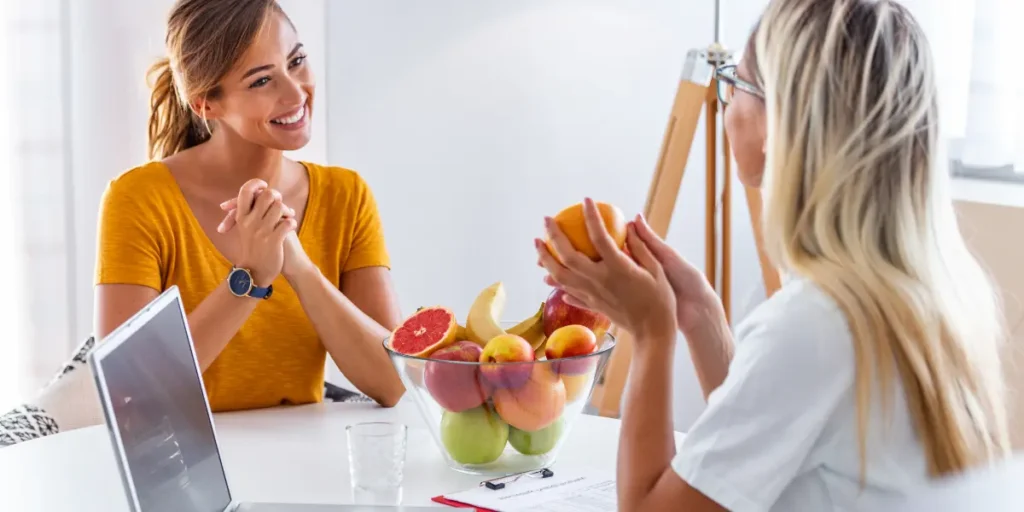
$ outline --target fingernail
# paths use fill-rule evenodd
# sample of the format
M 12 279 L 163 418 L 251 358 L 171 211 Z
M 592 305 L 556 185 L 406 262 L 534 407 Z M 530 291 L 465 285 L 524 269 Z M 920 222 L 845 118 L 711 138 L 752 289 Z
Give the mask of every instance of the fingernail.
M 552 217 L 546 216 L 544 218 L 545 225 L 549 227 L 553 225 L 554 221 Z

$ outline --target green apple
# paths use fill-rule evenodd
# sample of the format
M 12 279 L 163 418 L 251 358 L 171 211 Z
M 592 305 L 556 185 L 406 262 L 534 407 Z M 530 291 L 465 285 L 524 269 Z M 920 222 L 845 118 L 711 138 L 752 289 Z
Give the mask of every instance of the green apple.
M 449 455 L 457 462 L 464 464 L 485 464 L 497 460 L 503 452 L 509 437 L 509 427 L 496 412 L 484 405 L 461 412 L 444 411 L 441 422 L 441 439 Z
M 546 427 L 537 431 L 531 432 L 525 431 L 510 427 L 509 438 L 509 444 L 519 452 L 525 455 L 542 455 L 553 449 L 561 436 L 563 431 L 563 419 L 559 418 L 557 421 Z

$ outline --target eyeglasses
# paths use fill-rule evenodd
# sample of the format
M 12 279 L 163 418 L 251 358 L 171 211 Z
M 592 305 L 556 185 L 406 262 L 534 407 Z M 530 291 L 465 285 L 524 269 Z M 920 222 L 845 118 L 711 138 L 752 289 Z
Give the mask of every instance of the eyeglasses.
M 729 105 L 736 89 L 739 89 L 755 96 L 763 100 L 764 95 L 760 88 L 753 84 L 742 79 L 737 76 L 737 66 L 733 64 L 722 66 L 716 69 L 716 77 L 718 80 L 718 96 L 723 105 Z

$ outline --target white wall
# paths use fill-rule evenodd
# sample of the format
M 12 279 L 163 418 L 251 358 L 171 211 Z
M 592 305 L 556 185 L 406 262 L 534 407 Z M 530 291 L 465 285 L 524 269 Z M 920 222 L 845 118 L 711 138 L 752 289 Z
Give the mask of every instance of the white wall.
M 437 0 L 427 3 L 381 0 L 373 2 L 329 2 L 328 9 L 329 76 L 331 103 L 328 122 L 330 163 L 361 171 L 377 195 L 393 261 L 393 272 L 406 313 L 421 305 L 446 304 L 463 317 L 478 291 L 496 280 L 504 280 L 509 294 L 507 320 L 528 316 L 547 295 L 531 240 L 542 235 L 542 217 L 589 195 L 619 205 L 629 216 L 642 210 L 686 50 L 712 43 L 713 3 L 696 1 L 528 0 L 513 2 Z M 703 266 L 703 133 L 698 132 L 668 239 L 696 265 Z M 734 199 L 734 310 L 738 319 L 764 296 L 742 190 L 736 185 Z M 676 427 L 685 429 L 704 405 L 686 352 L 682 345 L 677 353 Z M 739 49 L 764 1 L 748 0 L 725 11 L 724 43 Z
M 505 280 L 510 296 L 508 319 L 527 316 L 547 294 L 529 241 L 541 233 L 540 218 L 588 195 L 617 203 L 630 215 L 642 208 L 686 49 L 711 43 L 713 10 L 709 2 L 654 0 L 627 3 L 610 1 L 432 2 L 428 6 L 390 0 L 373 2 L 285 0 L 282 4 L 300 30 L 320 82 L 312 143 L 295 156 L 350 167 L 362 172 L 376 192 L 386 226 L 396 282 L 406 312 L 421 304 L 446 303 L 463 316 L 477 291 L 496 279 Z M 68 330 L 85 335 L 91 328 L 96 211 L 107 180 L 144 160 L 148 98 L 143 72 L 163 50 L 165 14 L 172 1 L 93 0 L 86 5 L 71 1 L 72 128 L 75 204 L 75 325 Z M 669 240 L 697 265 L 703 266 L 703 135 L 698 132 Z M 734 310 L 738 319 L 763 296 L 741 189 L 734 187 Z M 684 429 L 703 406 L 688 358 L 682 349 L 677 354 L 677 425 Z M 739 49 L 763 0 L 726 4 L 724 42 Z M 432 229 L 415 229 L 411 220 L 431 220 Z

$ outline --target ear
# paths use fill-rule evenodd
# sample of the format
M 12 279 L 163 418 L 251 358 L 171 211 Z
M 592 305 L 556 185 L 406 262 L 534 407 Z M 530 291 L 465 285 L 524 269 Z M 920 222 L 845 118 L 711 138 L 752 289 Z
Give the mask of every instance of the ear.
M 222 109 L 219 102 L 204 97 L 195 100 L 191 103 L 191 107 L 197 116 L 210 120 L 215 120 L 222 116 Z

